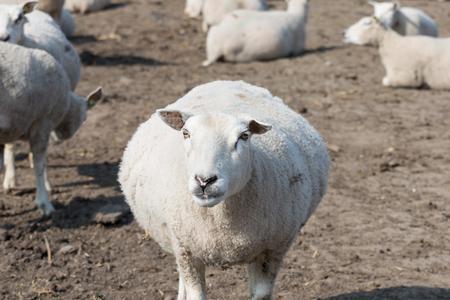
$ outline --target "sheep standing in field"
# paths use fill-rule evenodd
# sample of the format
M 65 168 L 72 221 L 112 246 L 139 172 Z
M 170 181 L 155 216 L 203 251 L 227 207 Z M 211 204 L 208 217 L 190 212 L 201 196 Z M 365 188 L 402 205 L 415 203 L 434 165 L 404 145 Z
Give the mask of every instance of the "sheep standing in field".
M 72 12 L 84 14 L 91 12 L 99 11 L 104 9 L 111 4 L 111 0 L 66 0 L 64 8 Z
M 402 36 L 384 25 L 376 17 L 365 17 L 346 31 L 345 36 L 346 42 L 361 45 L 373 45 L 378 47 L 382 62 L 386 71 L 386 75 L 383 79 L 383 85 L 395 87 L 418 87 L 425 86 L 437 89 L 450 89 L 450 38 L 437 38 L 425 36 Z
M 75 31 L 75 22 L 71 14 L 68 10 L 63 9 L 64 4 L 65 0 L 41 0 L 36 3 L 36 9 L 37 9 L 46 13 L 49 14 L 60 27 L 63 32 L 67 37 L 71 37 Z M 0 4 L 9 4 L 22 5 L 25 3 L 24 0 L 0 0 Z
M 438 36 L 438 25 L 433 19 L 424 12 L 418 9 L 410 7 L 401 7 L 399 3 L 395 2 L 384 2 L 368 1 L 374 7 L 374 16 L 378 18 L 384 25 L 391 28 L 402 35 L 424 35 L 436 37 Z
M 91 107 L 101 96 L 101 88 L 89 95 L 86 99 L 78 96 L 71 91 L 70 84 L 65 71 L 55 59 L 44 51 L 26 48 L 8 43 L 0 42 L 0 94 L 0 144 L 9 144 L 20 139 L 29 141 L 33 156 L 36 181 L 36 203 L 48 216 L 54 209 L 50 202 L 46 188 L 46 152 L 50 134 L 53 130 L 58 139 L 67 139 L 72 137 L 85 120 L 89 101 Z
M 62 66 L 66 72 L 69 78 L 72 90 L 74 90 L 80 78 L 81 68 L 81 63 L 78 55 L 75 49 L 67 39 L 58 26 L 50 16 L 40 11 L 33 10 L 36 2 L 28 2 L 22 5 L 0 5 L 0 41 L 4 41 L 10 43 L 18 44 L 28 48 L 38 48 L 46 51 L 54 57 Z M 6 145 L 4 152 L 5 164 L 5 175 L 3 185 L 5 191 L 7 192 L 16 186 L 15 178 L 14 155 L 14 144 Z M 47 182 L 48 190 L 50 188 Z
M 301 54 L 304 49 L 306 34 L 305 29 L 307 21 L 308 9 L 308 0 L 287 0 L 287 11 L 261 11 L 237 10 L 227 15 L 220 24 L 212 27 L 208 33 L 206 45 L 207 59 L 202 65 L 207 66 L 222 58 L 226 61 L 241 62 L 245 62 L 257 60 L 266 60 L 289 56 L 295 56 Z
M 224 0 L 220 2 L 216 0 L 205 0 L 202 12 L 203 16 L 203 22 L 202 27 L 204 32 L 207 32 L 210 26 L 216 25 L 220 23 L 227 14 L 236 10 L 240 9 L 262 11 L 267 9 L 267 0 Z
M 119 174 L 119 180 L 127 201 L 140 225 L 149 232 L 162 248 L 175 256 L 179 274 L 179 284 L 178 299 L 206 299 L 205 288 L 205 266 L 227 266 L 237 264 L 248 264 L 252 299 L 270 299 L 275 280 L 285 254 L 300 230 L 318 205 L 326 191 L 329 166 L 329 160 L 326 146 L 320 136 L 305 119 L 290 109 L 278 98 L 271 95 L 269 91 L 243 82 L 217 81 L 199 86 L 174 103 L 159 111 L 139 127 L 126 148 Z

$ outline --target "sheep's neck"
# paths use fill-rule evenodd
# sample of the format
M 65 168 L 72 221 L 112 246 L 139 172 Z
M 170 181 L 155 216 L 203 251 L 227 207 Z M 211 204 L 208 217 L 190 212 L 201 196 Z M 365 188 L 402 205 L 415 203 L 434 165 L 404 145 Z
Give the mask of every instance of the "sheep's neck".
M 397 38 L 399 36 L 397 33 L 390 29 L 384 30 L 385 29 L 380 29 L 376 39 L 377 46 L 380 48 L 382 48 L 388 43 L 392 40 Z

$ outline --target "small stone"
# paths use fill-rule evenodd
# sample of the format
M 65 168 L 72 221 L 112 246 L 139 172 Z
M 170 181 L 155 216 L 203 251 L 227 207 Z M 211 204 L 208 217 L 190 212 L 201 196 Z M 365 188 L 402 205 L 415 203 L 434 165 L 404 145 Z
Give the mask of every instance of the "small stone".
M 64 255 L 73 253 L 77 251 L 77 248 L 72 245 L 69 244 L 69 245 L 62 246 L 58 252 L 59 254 Z
M 126 216 L 130 211 L 129 208 L 123 205 L 113 204 L 108 204 L 104 206 L 96 213 L 94 220 L 98 223 L 104 224 L 105 225 L 109 225 L 118 223 L 122 217 Z
M 339 150 L 341 150 L 339 146 L 332 144 L 328 144 L 328 149 L 332 152 L 337 153 L 341 151 Z

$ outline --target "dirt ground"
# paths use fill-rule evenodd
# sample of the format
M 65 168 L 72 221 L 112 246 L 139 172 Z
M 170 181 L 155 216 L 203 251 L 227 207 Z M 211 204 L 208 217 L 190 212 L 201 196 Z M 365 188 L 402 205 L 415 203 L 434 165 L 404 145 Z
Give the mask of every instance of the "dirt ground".
M 60 145 L 50 146 L 49 175 L 54 188 L 52 199 L 58 210 L 51 219 L 42 219 L 34 203 L 33 176 L 26 159 L 27 146 L 21 145 L 17 154 L 19 188 L 10 195 L 0 195 L 0 299 L 172 299 L 176 297 L 178 279 L 173 257 L 164 253 L 155 242 L 145 237 L 125 205 L 116 181 L 118 167 L 125 145 L 137 127 L 157 109 L 174 101 L 198 84 L 218 79 L 244 80 L 267 88 L 304 116 L 323 134 L 330 146 L 333 163 L 328 194 L 289 252 L 277 281 L 275 299 L 402 299 L 407 300 L 450 299 L 450 93 L 446 91 L 387 89 L 380 84 L 384 73 L 376 49 L 342 45 L 342 32 L 348 26 L 371 11 L 365 0 L 312 0 L 308 26 L 307 53 L 299 57 L 244 64 L 218 64 L 206 69 L 200 66 L 205 56 L 204 38 L 199 21 L 183 16 L 184 0 L 125 0 L 104 11 L 77 17 L 77 35 L 73 40 L 83 60 L 84 68 L 78 92 L 84 95 L 99 85 L 103 86 L 106 96 L 103 102 L 90 112 L 88 121 L 73 139 Z M 244 267 L 235 267 L 229 270 L 209 269 L 207 277 L 209 299 L 248 299 L 247 280 Z M 405 4 L 422 7 L 439 22 L 442 36 L 450 36 L 450 3 L 434 1 L 405 1 Z M 108 209 L 122 212 L 110 219 L 101 210 Z M 270 1 L 274 7 L 284 7 L 282 1 Z

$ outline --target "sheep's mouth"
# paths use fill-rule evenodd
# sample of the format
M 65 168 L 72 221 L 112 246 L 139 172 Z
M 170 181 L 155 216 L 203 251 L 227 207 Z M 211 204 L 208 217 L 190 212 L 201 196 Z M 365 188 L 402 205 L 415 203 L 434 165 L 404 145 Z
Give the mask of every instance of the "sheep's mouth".
M 224 200 L 224 197 L 225 193 L 216 193 L 214 194 L 197 194 L 193 195 L 194 200 L 199 206 L 204 207 L 212 207 L 218 204 Z

